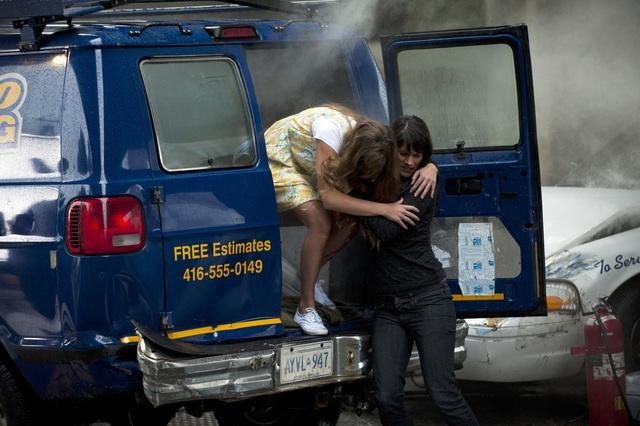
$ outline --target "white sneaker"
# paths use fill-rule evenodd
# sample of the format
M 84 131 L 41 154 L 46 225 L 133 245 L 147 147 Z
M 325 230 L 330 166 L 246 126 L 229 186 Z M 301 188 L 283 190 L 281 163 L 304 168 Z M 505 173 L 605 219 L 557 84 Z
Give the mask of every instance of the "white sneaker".
M 315 301 L 329 308 L 330 309 L 335 310 L 336 306 L 332 300 L 328 296 L 325 292 L 322 286 L 324 282 L 323 280 L 320 280 L 315 283 L 314 296 Z
M 316 310 L 312 308 L 306 308 L 305 314 L 300 314 L 297 309 L 294 316 L 294 320 L 301 328 L 305 334 L 312 335 L 324 335 L 328 334 L 328 330 L 324 325 L 322 320 Z

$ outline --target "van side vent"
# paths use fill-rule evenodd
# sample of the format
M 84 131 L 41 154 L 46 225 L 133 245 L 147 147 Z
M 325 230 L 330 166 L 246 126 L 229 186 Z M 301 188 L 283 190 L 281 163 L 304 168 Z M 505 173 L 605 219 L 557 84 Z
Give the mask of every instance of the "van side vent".
M 69 212 L 68 233 L 68 242 L 69 246 L 73 249 L 80 249 L 80 223 L 81 211 L 82 207 L 81 204 L 74 204 L 71 208 Z

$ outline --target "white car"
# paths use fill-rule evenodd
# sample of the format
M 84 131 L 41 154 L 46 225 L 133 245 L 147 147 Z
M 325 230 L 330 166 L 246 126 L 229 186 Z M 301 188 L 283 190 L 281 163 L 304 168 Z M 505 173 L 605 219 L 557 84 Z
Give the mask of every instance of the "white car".
M 623 325 L 626 371 L 640 370 L 640 191 L 565 187 L 542 187 L 546 267 L 546 288 L 548 315 L 544 317 L 466 319 L 470 329 L 466 339 L 467 357 L 463 367 L 456 372 L 458 379 L 503 382 L 535 381 L 569 376 L 578 373 L 584 364 L 584 356 L 571 355 L 571 347 L 584 345 L 583 326 L 593 312 L 592 306 L 605 296 Z

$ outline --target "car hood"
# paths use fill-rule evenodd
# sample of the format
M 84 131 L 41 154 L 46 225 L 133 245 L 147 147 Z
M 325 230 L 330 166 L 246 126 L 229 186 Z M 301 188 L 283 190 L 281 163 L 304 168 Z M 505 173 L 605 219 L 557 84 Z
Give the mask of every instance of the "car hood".
M 545 255 L 549 257 L 559 251 L 596 238 L 596 234 L 613 225 L 621 226 L 628 229 L 635 226 L 640 226 L 640 190 L 630 190 L 574 187 L 542 187 L 543 214 L 545 249 Z

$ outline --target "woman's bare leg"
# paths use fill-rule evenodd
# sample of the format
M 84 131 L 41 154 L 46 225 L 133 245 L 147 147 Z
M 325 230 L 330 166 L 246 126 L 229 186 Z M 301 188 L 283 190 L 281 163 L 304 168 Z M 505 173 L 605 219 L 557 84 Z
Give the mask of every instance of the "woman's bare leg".
M 295 214 L 307 228 L 307 232 L 302 244 L 300 263 L 301 296 L 298 308 L 299 312 L 304 313 L 306 308 L 315 308 L 314 293 L 315 283 L 322 265 L 325 248 L 331 234 L 332 224 L 331 217 L 320 201 L 315 200 L 306 202 L 294 210 Z

